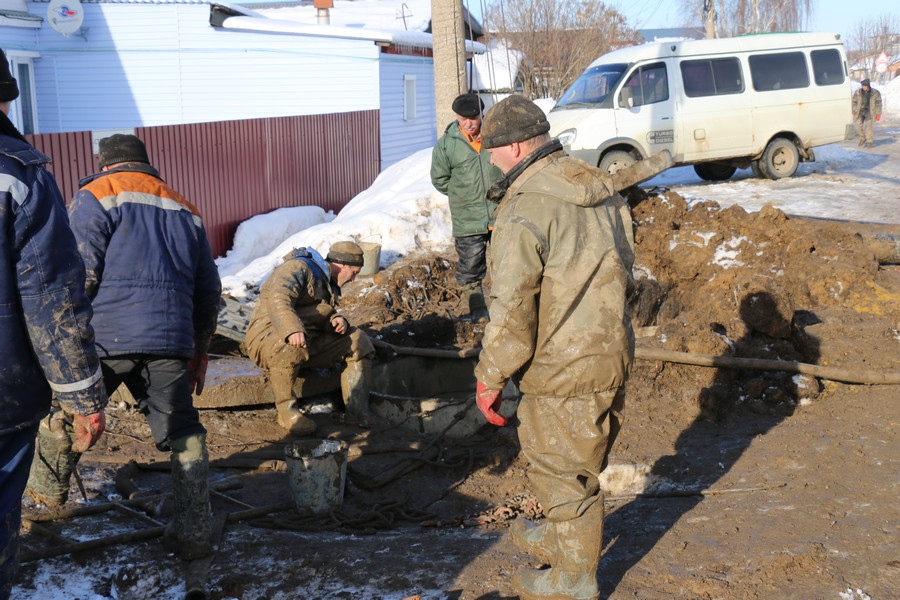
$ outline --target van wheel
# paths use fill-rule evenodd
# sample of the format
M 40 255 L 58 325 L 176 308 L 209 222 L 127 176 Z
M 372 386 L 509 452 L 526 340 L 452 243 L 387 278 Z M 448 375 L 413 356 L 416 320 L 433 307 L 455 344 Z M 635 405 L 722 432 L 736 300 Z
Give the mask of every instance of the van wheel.
M 695 173 L 702 179 L 708 181 L 723 181 L 729 179 L 736 171 L 736 167 L 722 163 L 701 163 L 694 165 Z
M 763 172 L 761 166 L 761 160 L 755 160 L 751 162 L 751 170 L 755 178 L 766 178 L 766 176 Z
M 624 151 L 612 151 L 603 156 L 598 167 L 610 174 L 613 174 L 636 163 L 637 162 L 633 155 Z
M 769 178 L 775 180 L 792 176 L 796 171 L 799 164 L 799 152 L 795 144 L 789 140 L 784 138 L 775 138 L 768 145 L 759 161 L 759 166 L 762 173 Z

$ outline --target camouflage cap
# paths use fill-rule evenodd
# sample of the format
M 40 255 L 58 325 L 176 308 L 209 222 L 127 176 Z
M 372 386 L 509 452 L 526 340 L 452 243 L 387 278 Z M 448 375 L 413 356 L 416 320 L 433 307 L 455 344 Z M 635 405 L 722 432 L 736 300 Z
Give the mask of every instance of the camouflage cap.
M 341 264 L 349 266 L 357 266 L 362 267 L 364 263 L 363 255 L 363 251 L 360 246 L 353 242 L 349 241 L 343 241 L 332 244 L 327 255 L 326 260 L 329 262 Z
M 494 148 L 507 145 L 516 142 L 521 142 L 546 133 L 550 130 L 550 125 L 542 109 L 533 102 L 520 95 L 511 95 L 494 106 L 488 111 L 481 128 L 483 148 Z

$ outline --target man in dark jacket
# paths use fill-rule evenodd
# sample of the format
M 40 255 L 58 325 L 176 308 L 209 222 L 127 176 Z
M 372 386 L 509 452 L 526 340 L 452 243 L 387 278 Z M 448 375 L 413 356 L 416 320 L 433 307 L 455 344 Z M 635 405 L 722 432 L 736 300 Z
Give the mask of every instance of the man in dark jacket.
M 483 103 L 477 94 L 462 94 L 454 100 L 452 108 L 457 117 L 447 128 L 432 150 L 431 180 L 437 190 L 448 196 L 456 250 L 460 260 L 457 265 L 456 280 L 466 293 L 472 320 L 481 321 L 487 320 L 487 312 L 483 295 L 482 282 L 486 275 L 486 251 L 494 221 L 495 202 L 485 199 L 486 190 L 503 176 L 500 170 L 491 165 L 487 152 L 482 151 L 481 130 Z
M 110 394 L 123 382 L 147 418 L 157 449 L 171 452 L 175 512 L 164 537 L 167 546 L 188 560 L 210 554 L 210 527 L 207 471 L 206 432 L 192 403 L 192 392 L 202 392 L 207 362 L 206 351 L 215 328 L 221 285 L 198 209 L 162 180 L 159 173 L 150 163 L 145 146 L 136 136 L 117 134 L 99 141 L 99 162 L 102 172 L 85 178 L 69 207 L 71 225 L 87 270 L 86 290 L 93 303 L 96 338 L 102 361 L 106 389 Z M 65 455 L 48 439 L 46 445 L 56 453 L 36 462 L 29 483 L 32 495 L 54 505 L 65 501 L 69 481 L 54 482 L 47 466 L 57 464 L 56 456 Z M 39 439 L 39 452 L 43 456 L 46 435 Z
M 857 135 L 859 139 L 858 146 L 873 148 L 874 122 L 880 120 L 882 113 L 882 99 L 879 91 L 871 88 L 869 79 L 865 79 L 860 82 L 862 86 L 852 95 L 852 113 Z
M 73 433 L 76 451 L 85 452 L 103 432 L 106 398 L 91 325 L 91 305 L 84 292 L 85 273 L 67 219 L 64 205 L 55 181 L 43 166 L 50 160 L 32 147 L 9 120 L 10 103 L 18 97 L 17 81 L 10 74 L 5 53 L 0 49 L 0 264 L 0 458 L 0 600 L 9 598 L 16 567 L 16 555 L 22 497 L 33 455 L 38 422 L 48 414 L 52 393 L 61 409 L 59 425 Z

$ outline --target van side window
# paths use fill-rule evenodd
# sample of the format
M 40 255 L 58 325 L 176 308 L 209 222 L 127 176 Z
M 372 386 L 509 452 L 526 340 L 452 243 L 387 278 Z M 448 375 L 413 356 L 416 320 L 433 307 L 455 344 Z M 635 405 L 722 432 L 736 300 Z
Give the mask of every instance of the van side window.
M 664 63 L 656 63 L 649 65 L 643 66 L 633 72 L 623 86 L 631 90 L 634 107 L 666 101 L 669 97 L 667 71 Z
M 778 53 L 749 56 L 749 62 L 753 87 L 757 91 L 770 91 L 808 87 L 810 82 L 804 54 L 800 52 Z
M 729 58 L 694 60 L 682 61 L 680 66 L 685 92 L 688 97 L 698 97 L 741 93 L 744 89 L 742 73 L 739 60 L 735 57 Z
M 824 50 L 815 50 L 811 52 L 812 63 L 815 82 L 820 86 L 844 84 L 844 76 L 841 57 L 838 49 L 826 49 Z

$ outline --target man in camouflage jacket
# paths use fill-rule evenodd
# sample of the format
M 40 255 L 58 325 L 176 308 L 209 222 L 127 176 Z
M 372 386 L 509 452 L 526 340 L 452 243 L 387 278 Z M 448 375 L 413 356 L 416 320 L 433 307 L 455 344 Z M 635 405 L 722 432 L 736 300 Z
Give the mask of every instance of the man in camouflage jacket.
M 284 257 L 284 262 L 276 268 L 263 285 L 245 339 L 245 346 L 248 356 L 267 372 L 275 397 L 278 424 L 297 436 L 311 435 L 316 429 L 315 422 L 301 413 L 295 402 L 293 387 L 300 369 L 329 368 L 341 363 L 341 390 L 347 413 L 364 424 L 373 419 L 369 407 L 369 391 L 374 348 L 368 337 L 337 313 L 341 287 L 355 279 L 363 265 L 363 250 L 354 242 L 338 242 L 332 245 L 325 259 L 312 248 L 295 249 Z
M 549 125 L 540 107 L 520 96 L 511 96 L 497 104 L 484 120 L 483 139 L 493 161 L 507 176 L 489 193 L 501 197 L 489 258 L 493 276 L 490 315 L 477 368 L 477 405 L 493 425 L 504 425 L 506 419 L 498 413 L 501 391 L 508 380 L 517 377 L 523 397 L 518 407 L 519 437 L 523 454 L 529 462 L 528 478 L 547 518 L 539 526 L 516 520 L 509 533 L 518 546 L 551 564 L 550 570 L 519 569 L 512 583 L 523 599 L 558 598 L 596 599 L 600 595 L 595 578 L 602 544 L 603 496 L 598 480 L 621 424 L 625 384 L 634 355 L 634 338 L 625 299 L 631 280 L 633 249 L 630 212 L 606 173 L 565 155 L 559 142 L 548 137 Z
M 873 148 L 874 121 L 880 121 L 882 114 L 882 99 L 879 91 L 871 88 L 869 79 L 863 79 L 861 83 L 861 87 L 853 93 L 851 106 L 857 135 L 859 139 L 858 146 Z

